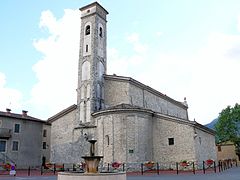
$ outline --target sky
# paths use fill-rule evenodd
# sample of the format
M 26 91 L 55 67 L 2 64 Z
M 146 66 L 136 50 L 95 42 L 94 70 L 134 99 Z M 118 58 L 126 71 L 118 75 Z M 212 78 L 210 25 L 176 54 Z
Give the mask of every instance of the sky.
M 145 84 L 178 101 L 184 102 L 184 97 L 187 97 L 189 118 L 203 124 L 208 123 L 217 117 L 221 111 L 229 105 L 232 106 L 240 101 L 240 0 L 203 0 L 199 1 L 187 0 L 124 0 L 118 1 L 102 0 L 98 2 L 109 12 L 107 27 L 107 74 L 114 74 L 131 77 Z M 77 103 L 77 78 L 80 35 L 80 8 L 94 1 L 87 0 L 0 0 L 0 20 L 1 24 L 0 39 L 0 111 L 10 108 L 13 113 L 19 113 L 23 110 L 27 110 L 30 116 L 45 120 L 73 104 Z

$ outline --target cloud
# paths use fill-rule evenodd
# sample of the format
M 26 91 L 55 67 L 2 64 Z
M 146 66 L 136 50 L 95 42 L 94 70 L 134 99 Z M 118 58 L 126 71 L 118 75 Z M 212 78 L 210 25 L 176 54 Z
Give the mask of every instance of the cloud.
M 31 93 L 31 98 L 27 104 L 36 108 L 32 111 L 35 111 L 37 115 L 36 117 L 47 118 L 52 115 L 73 104 L 76 103 L 76 99 L 77 77 L 79 50 L 80 32 L 80 14 L 79 10 L 74 10 L 66 9 L 62 18 L 58 19 L 55 18 L 51 11 L 43 11 L 41 15 L 39 26 L 42 29 L 48 32 L 49 36 L 46 38 L 40 38 L 35 40 L 33 44 L 37 51 L 41 52 L 43 54 L 43 58 L 38 61 L 33 67 L 33 70 L 36 74 L 38 81 L 33 87 Z
M 159 37 L 161 37 L 163 34 L 163 32 L 159 32 L 161 31 L 157 32 L 156 31 L 156 36 Z
M 206 123 L 217 117 L 219 112 L 228 105 L 231 105 L 240 101 L 239 95 L 240 87 L 238 81 L 240 65 L 239 56 L 240 40 L 240 36 L 236 35 L 231 35 L 213 32 L 209 35 L 208 40 L 205 45 L 199 48 L 196 54 L 185 52 L 177 53 L 169 51 L 168 52 L 158 51 L 160 45 L 151 43 L 151 44 L 144 43 L 141 38 L 141 34 L 135 32 L 127 35 L 125 38 L 126 45 L 129 45 L 132 50 L 124 53 L 114 47 L 108 47 L 108 65 L 107 69 L 109 74 L 114 74 L 128 76 L 132 77 L 179 101 L 183 101 L 183 97 L 187 97 L 189 108 L 189 114 L 192 121 L 194 117 L 200 123 Z M 53 115 L 59 111 L 76 102 L 77 74 L 79 46 L 80 22 L 79 11 L 65 10 L 64 16 L 60 19 L 56 19 L 54 15 L 49 11 L 44 11 L 41 17 L 40 28 L 48 32 L 49 36 L 43 39 L 38 39 L 34 41 L 34 45 L 37 50 L 43 54 L 43 58 L 33 67 L 39 82 L 33 87 L 31 99 L 28 103 L 34 106 L 41 117 L 41 113 Z M 156 36 L 163 36 L 162 32 L 158 32 Z
M 131 34 L 126 37 L 127 41 L 133 45 L 133 49 L 136 53 L 141 54 L 142 54 L 146 53 L 147 49 L 147 45 L 142 43 L 140 40 L 139 34 L 137 33 L 133 33 Z
M 240 75 L 239 71 L 240 67 L 239 55 L 240 49 L 240 36 L 236 35 L 231 35 L 219 33 L 210 33 L 208 39 L 208 40 L 204 46 L 199 48 L 196 54 L 190 56 L 187 52 L 174 54 L 174 52 L 167 53 L 155 51 L 158 47 L 151 47 L 147 44 L 143 44 L 144 47 L 149 47 L 145 49 L 146 51 L 141 55 L 142 51 L 133 51 L 129 56 L 124 58 L 120 54 L 122 52 L 114 52 L 119 55 L 113 60 L 117 62 L 125 60 L 125 73 L 165 94 L 179 101 L 183 101 L 183 97 L 187 97 L 189 108 L 189 115 L 191 120 L 195 119 L 199 122 L 205 124 L 217 117 L 219 112 L 228 105 L 233 105 L 237 102 L 240 103 L 240 98 L 239 94 L 240 90 L 240 84 L 238 83 Z M 140 35 L 136 33 L 129 35 L 126 42 L 135 47 L 137 43 L 141 42 Z M 138 64 L 128 63 L 132 58 L 140 56 L 141 60 Z
M 6 87 L 6 76 L 2 73 L 0 71 L 0 107 L 1 109 L 8 108 L 12 109 L 12 111 L 14 107 L 15 111 L 17 109 L 21 109 L 22 105 L 22 93 L 17 90 L 12 88 Z

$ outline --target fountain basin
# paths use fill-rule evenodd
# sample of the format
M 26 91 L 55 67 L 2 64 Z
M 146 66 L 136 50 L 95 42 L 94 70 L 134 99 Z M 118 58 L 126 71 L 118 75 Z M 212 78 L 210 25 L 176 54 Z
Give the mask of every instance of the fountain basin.
M 59 172 L 58 175 L 58 180 L 126 180 L 126 174 L 125 172 L 113 173 L 87 173 L 67 172 Z

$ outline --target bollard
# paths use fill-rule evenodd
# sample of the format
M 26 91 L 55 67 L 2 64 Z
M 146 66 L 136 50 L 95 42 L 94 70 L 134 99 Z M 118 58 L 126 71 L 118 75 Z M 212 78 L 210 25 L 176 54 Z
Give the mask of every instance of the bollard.
M 63 163 L 62 171 L 64 172 L 65 170 L 64 169 L 64 165 Z
M 108 162 L 108 164 L 107 168 L 109 173 L 110 170 L 110 164 Z
M 125 170 L 125 164 L 124 162 L 122 166 L 123 168 L 123 173 Z

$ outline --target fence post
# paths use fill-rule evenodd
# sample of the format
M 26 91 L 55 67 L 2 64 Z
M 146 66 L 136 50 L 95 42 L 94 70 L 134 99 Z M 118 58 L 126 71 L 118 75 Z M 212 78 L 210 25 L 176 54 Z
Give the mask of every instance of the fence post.
M 28 172 L 28 176 L 30 176 L 30 167 L 29 165 Z
M 54 174 L 55 176 L 56 168 L 56 164 L 54 162 Z
M 41 172 L 40 170 L 42 176 L 43 172 L 43 166 L 41 166 Z
M 109 173 L 110 170 L 110 164 L 108 162 L 107 169 Z
M 159 163 L 157 161 L 157 173 L 159 176 Z
M 214 171 L 216 174 L 216 164 L 214 160 Z
M 177 175 L 179 173 L 178 168 L 178 162 L 176 162 L 176 167 Z
M 205 175 L 205 161 L 203 161 L 203 172 Z
M 218 160 L 218 171 L 221 172 L 220 160 L 219 162 Z
M 193 174 L 195 174 L 195 163 L 193 161 Z
M 141 173 L 143 176 L 143 163 L 141 163 Z

